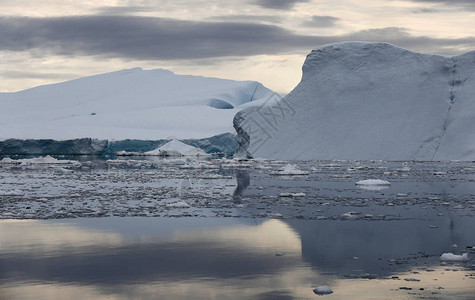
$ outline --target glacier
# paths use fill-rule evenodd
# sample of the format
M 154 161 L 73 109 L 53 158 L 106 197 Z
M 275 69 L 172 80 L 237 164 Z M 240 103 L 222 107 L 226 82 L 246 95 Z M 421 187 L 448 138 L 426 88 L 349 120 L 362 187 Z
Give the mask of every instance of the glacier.
M 426 161 L 475 160 L 475 51 L 456 56 L 431 55 L 413 52 L 387 43 L 345 42 L 321 46 L 310 53 L 304 62 L 301 82 L 286 97 L 247 108 L 237 113 L 234 119 L 234 126 L 238 136 L 236 156 L 294 160 L 415 160 Z
M 276 93 L 255 81 L 239 81 L 188 75 L 178 75 L 165 69 L 144 70 L 140 68 L 135 68 L 87 77 L 12 93 L 0 93 L 0 154 L 90 154 L 97 155 L 119 151 L 150 151 L 173 139 L 179 139 L 193 146 L 202 148 L 206 151 L 233 153 L 234 149 L 228 147 L 233 146 L 235 137 L 232 122 L 234 115 L 243 108 L 259 104 Z

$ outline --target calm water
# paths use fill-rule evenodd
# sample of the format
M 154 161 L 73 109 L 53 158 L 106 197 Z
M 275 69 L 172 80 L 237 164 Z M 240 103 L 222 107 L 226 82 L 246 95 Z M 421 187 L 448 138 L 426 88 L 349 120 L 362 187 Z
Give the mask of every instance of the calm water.
M 475 186 L 475 170 L 471 163 L 347 162 L 299 162 L 295 166 L 310 173 L 302 176 L 281 176 L 275 174 L 287 163 L 262 161 L 240 162 L 219 160 L 198 162 L 186 160 L 117 160 L 78 164 L 0 164 L 0 299 L 312 299 L 322 297 L 329 299 L 475 299 Z M 356 181 L 370 178 L 389 180 L 392 186 L 363 189 L 355 185 Z M 471 261 L 456 263 L 440 262 L 440 255 L 446 252 L 461 254 L 467 252 Z M 320 285 L 330 286 L 334 293 L 326 296 L 314 295 L 313 288 Z

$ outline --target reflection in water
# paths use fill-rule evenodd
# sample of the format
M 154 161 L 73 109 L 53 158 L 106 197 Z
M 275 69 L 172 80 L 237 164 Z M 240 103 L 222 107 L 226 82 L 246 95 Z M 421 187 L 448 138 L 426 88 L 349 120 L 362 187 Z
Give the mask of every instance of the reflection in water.
M 237 186 L 234 192 L 233 197 L 233 201 L 236 205 L 237 204 L 241 203 L 241 196 L 246 189 L 250 184 L 250 176 L 248 171 L 246 170 L 241 170 L 237 169 L 239 170 L 235 170 L 235 174 L 237 181 Z
M 1 279 L 0 298 L 17 299 L 107 299 L 152 298 L 181 299 L 305 299 L 316 297 L 311 290 L 317 285 L 330 285 L 335 293 L 328 299 L 339 299 L 349 297 L 353 299 L 382 298 L 408 298 L 408 291 L 398 289 L 405 286 L 423 296 L 436 292 L 444 297 L 470 295 L 475 292 L 472 277 L 460 267 L 450 266 L 460 272 L 448 272 L 438 266 L 438 257 L 421 257 L 413 253 L 432 253 L 439 256 L 455 241 L 462 247 L 473 241 L 474 221 L 469 218 L 458 218 L 451 234 L 449 229 L 433 230 L 424 222 L 395 221 L 391 222 L 342 221 L 276 220 L 181 218 L 177 219 L 155 218 L 100 218 L 57 221 L 0 221 L 0 273 Z M 380 277 L 387 275 L 399 276 L 401 280 L 381 280 L 345 279 L 344 275 L 371 272 Z M 414 278 L 421 281 L 409 282 L 404 278 Z M 396 266 L 392 258 L 404 263 Z M 445 290 L 437 289 L 442 284 Z M 418 269 L 418 274 L 410 273 Z

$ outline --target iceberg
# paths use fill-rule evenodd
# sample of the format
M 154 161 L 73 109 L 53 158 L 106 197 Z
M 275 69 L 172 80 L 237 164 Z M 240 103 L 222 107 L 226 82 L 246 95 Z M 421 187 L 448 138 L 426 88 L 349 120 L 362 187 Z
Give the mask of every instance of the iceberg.
M 234 115 L 243 108 L 259 104 L 276 93 L 255 81 L 237 81 L 197 76 L 179 75 L 164 69 L 146 70 L 135 68 L 81 78 L 61 83 L 47 85 L 13 93 L 0 93 L 0 154 L 91 154 L 100 155 L 109 152 L 142 150 L 149 151 L 172 139 L 188 140 L 193 141 L 193 146 L 201 148 L 208 152 L 221 151 L 220 143 L 232 144 L 230 136 L 234 138 L 232 122 Z M 226 135 L 224 139 L 212 141 L 212 137 L 222 137 Z
M 154 150 L 143 153 L 146 155 L 153 156 L 204 156 L 208 155 L 204 150 L 191 146 L 177 140 L 173 140 Z
M 353 160 L 421 160 L 426 161 L 475 160 L 475 51 L 457 56 L 430 55 L 412 52 L 386 43 L 346 42 L 321 46 L 308 55 L 304 64 L 301 82 L 286 97 L 241 110 L 234 118 L 234 126 L 238 136 L 236 157 L 296 160 L 333 160 L 338 159 Z

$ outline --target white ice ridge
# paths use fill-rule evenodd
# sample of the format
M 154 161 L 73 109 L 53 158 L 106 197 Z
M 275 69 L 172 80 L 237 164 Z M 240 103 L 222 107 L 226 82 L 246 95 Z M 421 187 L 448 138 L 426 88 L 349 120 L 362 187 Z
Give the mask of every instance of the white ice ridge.
M 475 51 L 453 57 L 417 53 L 385 43 L 345 42 L 323 46 L 314 50 L 308 55 L 303 67 L 303 77 L 298 86 L 285 98 L 265 106 L 248 108 L 238 113 L 233 120 L 238 136 L 238 156 L 277 159 L 335 160 L 340 159 L 425 160 L 475 160 L 475 74 Z
M 105 140 L 118 140 L 131 139 L 146 140 L 203 138 L 234 131 L 232 125 L 233 116 L 243 107 L 264 101 L 275 93 L 255 81 L 237 81 L 197 76 L 177 75 L 170 71 L 161 69 L 149 70 L 136 68 L 83 78 L 56 84 L 42 86 L 14 93 L 0 93 L 0 140 L 12 139 L 47 139 L 62 140 L 82 138 L 93 138 Z

